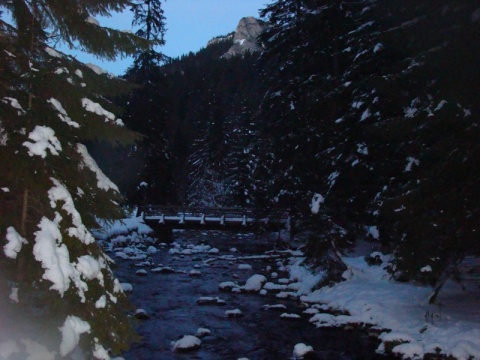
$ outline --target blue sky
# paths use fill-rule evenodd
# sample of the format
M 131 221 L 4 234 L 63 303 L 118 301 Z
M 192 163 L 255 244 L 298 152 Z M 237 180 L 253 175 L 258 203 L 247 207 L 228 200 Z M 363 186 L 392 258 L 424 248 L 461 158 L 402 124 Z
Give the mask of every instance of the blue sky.
M 258 9 L 264 8 L 266 4 L 270 4 L 273 0 L 167 0 L 163 5 L 167 24 L 166 45 L 159 49 L 169 57 L 177 57 L 192 51 L 196 51 L 204 47 L 211 38 L 234 31 L 240 19 L 246 16 L 253 16 L 258 17 Z M 126 68 L 132 63 L 132 59 L 119 59 L 114 62 L 104 62 L 86 54 L 75 54 L 80 61 L 94 63 L 117 75 L 123 74 Z M 121 14 L 117 14 L 113 17 L 99 19 L 101 25 L 124 30 L 132 30 L 130 11 Z

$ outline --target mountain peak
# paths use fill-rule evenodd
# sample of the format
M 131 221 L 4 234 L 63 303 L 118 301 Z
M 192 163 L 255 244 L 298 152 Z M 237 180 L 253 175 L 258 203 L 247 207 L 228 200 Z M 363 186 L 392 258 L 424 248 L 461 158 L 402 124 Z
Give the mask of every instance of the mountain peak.
M 247 52 L 252 52 L 261 51 L 262 48 L 258 41 L 258 37 L 264 30 L 267 24 L 263 21 L 254 17 L 245 17 L 240 20 L 238 25 L 233 36 L 233 40 L 234 44 L 232 46 L 224 56 L 225 58 L 229 58 L 237 55 L 241 55 Z

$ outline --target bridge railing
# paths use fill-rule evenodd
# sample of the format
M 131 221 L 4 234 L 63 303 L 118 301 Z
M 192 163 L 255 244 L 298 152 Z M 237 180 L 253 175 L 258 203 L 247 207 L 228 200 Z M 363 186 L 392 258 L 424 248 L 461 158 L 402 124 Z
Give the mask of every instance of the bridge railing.
M 159 216 L 171 216 L 196 217 L 223 218 L 226 222 L 230 219 L 246 219 L 250 223 L 288 222 L 290 218 L 290 213 L 288 209 L 280 209 L 261 213 L 254 209 L 250 208 L 234 208 L 196 207 L 191 207 L 168 205 L 143 205 L 138 210 L 138 214 L 143 213 L 143 218 L 146 219 Z

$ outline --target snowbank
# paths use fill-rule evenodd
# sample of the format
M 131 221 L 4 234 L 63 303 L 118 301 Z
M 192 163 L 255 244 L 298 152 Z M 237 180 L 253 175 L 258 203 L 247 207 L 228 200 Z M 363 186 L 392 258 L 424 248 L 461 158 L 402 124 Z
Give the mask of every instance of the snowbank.
M 303 302 L 313 305 L 312 308 L 327 308 L 343 315 L 333 315 L 316 311 L 310 321 L 318 327 L 343 326 L 353 324 L 383 331 L 379 337 L 382 342 L 377 351 L 381 353 L 390 352 L 403 358 L 420 359 L 426 354 L 433 354 L 437 352 L 463 360 L 469 358 L 480 359 L 480 310 L 478 303 L 480 292 L 477 287 L 463 292 L 460 287 L 452 282 L 445 285 L 438 299 L 438 305 L 429 305 L 428 300 L 432 292 L 431 288 L 420 286 L 418 284 L 394 282 L 386 271 L 387 257 L 381 266 L 368 266 L 363 256 L 354 258 L 344 257 L 344 262 L 348 265 L 348 269 L 344 274 L 345 281 L 330 287 L 325 287 L 300 297 Z M 299 270 L 293 267 L 294 272 Z

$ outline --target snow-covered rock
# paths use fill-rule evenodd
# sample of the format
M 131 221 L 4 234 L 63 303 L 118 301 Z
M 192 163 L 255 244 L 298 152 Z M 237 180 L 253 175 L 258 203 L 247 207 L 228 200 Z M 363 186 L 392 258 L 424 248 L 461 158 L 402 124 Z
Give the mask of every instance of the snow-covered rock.
M 259 291 L 261 290 L 263 285 L 267 280 L 265 276 L 259 274 L 255 274 L 248 279 L 243 287 L 243 290 L 248 291 Z
M 202 274 L 201 271 L 195 270 L 190 270 L 189 275 L 189 276 L 194 277 L 201 277 Z
M 198 337 L 190 335 L 184 335 L 181 339 L 175 342 L 173 342 L 172 349 L 174 351 L 180 352 L 184 352 L 193 351 L 197 349 L 201 346 L 201 341 Z
M 201 297 L 195 302 L 199 305 L 226 305 L 226 302 L 223 300 L 217 297 Z
M 239 264 L 238 266 L 238 270 L 252 270 L 252 266 L 248 264 Z
M 300 319 L 301 317 L 301 316 L 297 314 L 287 313 L 283 313 L 279 316 L 282 318 L 287 319 Z
M 121 288 L 123 291 L 124 292 L 132 292 L 133 290 L 133 286 L 129 283 L 120 283 Z
M 231 281 L 226 281 L 228 282 L 223 282 L 219 284 L 219 290 L 222 291 L 231 291 L 236 288 L 239 288 L 239 285 Z
M 199 338 L 200 338 L 211 335 L 211 331 L 209 329 L 205 328 L 199 328 L 196 332 L 195 336 Z
M 293 358 L 296 359 L 303 359 L 306 355 L 314 352 L 314 351 L 312 346 L 309 346 L 303 343 L 299 343 L 295 345 L 293 352 Z
M 242 317 L 243 315 L 242 311 L 239 309 L 235 309 L 233 310 L 229 310 L 225 311 L 225 315 L 230 318 L 235 318 Z
M 141 269 L 137 271 L 136 270 L 136 275 L 139 276 L 147 276 L 148 274 L 146 270 L 145 269 Z
M 135 312 L 134 316 L 139 319 L 144 320 L 150 319 L 150 317 L 144 309 L 137 309 Z

